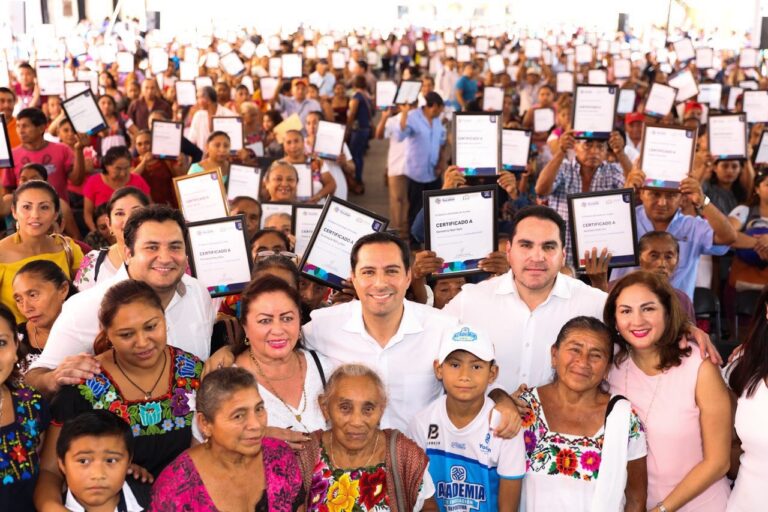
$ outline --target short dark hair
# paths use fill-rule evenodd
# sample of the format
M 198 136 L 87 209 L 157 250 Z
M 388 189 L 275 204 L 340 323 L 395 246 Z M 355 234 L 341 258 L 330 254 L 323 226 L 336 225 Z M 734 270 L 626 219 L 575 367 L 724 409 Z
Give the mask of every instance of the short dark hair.
M 365 76 L 361 75 L 357 75 L 353 80 L 353 87 L 359 89 L 366 89 L 367 87 L 367 82 Z
M 224 401 L 238 391 L 251 388 L 258 391 L 258 385 L 255 377 L 247 370 L 237 367 L 215 369 L 203 379 L 198 390 L 196 398 L 196 406 L 197 412 L 202 414 L 207 420 L 212 421 Z
M 432 92 L 427 93 L 424 97 L 427 107 L 431 107 L 436 105 L 439 106 L 443 106 L 444 102 L 441 96 L 436 92 L 432 91 Z
M 562 217 L 553 209 L 549 207 L 540 205 L 531 205 L 521 209 L 516 213 L 511 222 L 510 233 L 510 243 L 514 240 L 518 224 L 525 219 L 532 217 L 553 222 L 558 228 L 559 235 L 562 246 L 565 247 L 566 233 L 566 224 Z
M 207 98 L 207 99 L 213 103 L 215 103 L 218 101 L 218 97 L 215 88 L 211 86 L 205 86 L 200 89 L 200 90 Z
M 254 243 L 260 238 L 265 235 L 269 234 L 273 234 L 279 237 L 285 245 L 287 251 L 291 249 L 291 244 L 289 238 L 283 232 L 273 228 L 263 228 L 255 232 L 250 241 L 250 247 L 253 248 Z
M 207 137 L 206 141 L 206 145 L 210 143 L 214 138 L 219 137 L 225 137 L 230 143 L 231 141 L 229 134 L 223 131 L 219 130 L 216 131 L 214 131 Z
M 132 186 L 126 186 L 115 191 L 112 195 L 107 203 L 107 212 L 110 217 L 117 201 L 125 197 L 131 196 L 135 198 L 145 207 L 150 205 L 150 200 L 144 192 L 137 188 Z
M 117 160 L 122 159 L 126 159 L 130 162 L 132 161 L 132 157 L 129 149 L 125 146 L 114 146 L 109 148 L 105 154 L 102 159 L 102 165 L 104 169 L 104 172 L 106 172 L 106 167 L 114 164 Z
M 36 190 L 41 190 L 47 193 L 50 197 L 54 205 L 54 212 L 60 212 L 60 199 L 55 189 L 46 181 L 36 180 L 32 180 L 23 184 L 14 191 L 12 198 L 12 204 L 15 209 L 19 198 L 25 191 L 33 189 Z
M 15 103 L 16 98 L 16 94 L 14 90 L 7 87 L 0 87 L 0 94 L 10 94 L 13 98 Z
M 353 246 L 350 257 L 351 266 L 354 273 L 358 260 L 358 256 L 360 249 L 366 245 L 381 243 L 392 243 L 396 245 L 400 251 L 405 271 L 410 270 L 410 250 L 406 242 L 396 235 L 388 232 L 374 232 L 360 238 Z
M 674 246 L 676 253 L 679 253 L 679 242 L 672 234 L 666 231 L 650 231 L 641 236 L 638 242 L 638 251 L 642 252 L 647 249 L 648 244 L 653 241 L 665 241 L 669 242 Z
M 127 452 L 132 460 L 134 449 L 134 438 L 128 423 L 118 415 L 103 409 L 94 409 L 82 413 L 64 423 L 60 431 L 56 444 L 56 453 L 60 461 L 64 459 L 72 444 L 77 439 L 88 436 L 101 437 L 120 437 L 124 441 Z
M 164 205 L 152 205 L 147 207 L 136 210 L 130 215 L 124 227 L 124 238 L 125 244 L 133 254 L 137 234 L 140 227 L 146 222 L 153 222 L 162 223 L 168 221 L 173 221 L 178 225 L 182 233 L 182 237 L 186 240 L 187 232 L 187 227 L 183 216 L 180 211 Z
M 37 163 L 28 163 L 24 165 L 20 168 L 20 173 L 27 169 L 31 169 L 38 173 L 41 177 L 43 181 L 48 181 L 48 173 L 46 167 L 41 164 Z
M 108 350 L 109 344 L 106 332 L 112 325 L 117 314 L 123 306 L 140 302 L 154 307 L 162 311 L 164 310 L 160 298 L 151 286 L 145 282 L 132 279 L 126 279 L 119 282 L 107 289 L 102 299 L 98 313 L 99 324 L 101 329 L 94 342 L 94 353 L 98 355 Z
M 42 110 L 34 107 L 30 107 L 21 110 L 17 115 L 17 120 L 27 119 L 36 127 L 44 126 L 49 122 Z
M 260 258 L 255 261 L 251 274 L 252 279 L 256 278 L 260 274 L 276 268 L 282 269 L 290 272 L 294 280 L 293 285 L 298 290 L 301 275 L 297 266 L 290 258 L 278 255 L 272 255 L 264 258 Z

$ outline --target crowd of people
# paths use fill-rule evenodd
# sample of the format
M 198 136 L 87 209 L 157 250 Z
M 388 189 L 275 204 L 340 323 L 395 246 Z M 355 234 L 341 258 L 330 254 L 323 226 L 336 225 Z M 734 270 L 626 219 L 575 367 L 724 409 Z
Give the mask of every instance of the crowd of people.
M 390 510 L 750 512 L 762 509 L 762 461 L 768 452 L 761 428 L 768 407 L 768 173 L 753 156 L 763 147 L 763 123 L 749 124 L 746 158 L 723 158 L 708 151 L 708 114 L 745 111 L 744 90 L 768 90 L 765 67 L 751 48 L 714 47 L 710 63 L 683 55 L 679 40 L 707 50 L 713 43 L 701 34 L 680 34 L 659 44 L 624 33 L 492 34 L 483 30 L 403 31 L 393 34 L 324 34 L 308 29 L 280 37 L 243 32 L 185 40 L 119 22 L 113 33 L 96 26 L 14 61 L 0 93 L 0 112 L 13 166 L 1 169 L 5 236 L 0 241 L 0 511 L 223 511 L 382 512 Z M 497 187 L 496 246 L 469 276 L 438 276 L 445 259 L 425 246 L 424 192 L 475 186 L 452 159 L 454 113 L 488 111 L 484 95 L 491 87 L 503 90 L 502 128 L 531 131 L 531 152 L 524 172 L 499 171 L 482 182 Z M 214 298 L 190 270 L 188 229 L 173 179 L 215 170 L 227 186 L 232 165 L 254 165 L 262 170 L 260 190 L 230 194 L 229 214 L 242 216 L 252 262 L 251 280 L 241 293 Z M 389 230 L 357 238 L 348 256 L 352 272 L 338 290 L 301 272 L 292 216 L 272 205 L 323 204 L 332 196 L 349 201 L 380 191 L 387 183 Z M 583 273 L 573 262 L 568 195 L 633 187 L 636 193 L 637 268 L 612 268 L 609 252 L 600 246 L 586 252 Z M 687 127 L 697 134 L 691 171 L 676 190 L 649 187 L 639 159 L 644 123 Z M 564 75 L 576 83 L 605 82 L 636 93 L 628 112 L 617 114 L 609 140 L 584 140 L 573 134 L 573 90 L 561 87 Z M 35 59 L 63 61 L 65 78 L 92 87 L 107 128 L 92 134 L 76 133 L 61 96 L 42 94 Z M 644 105 L 651 87 L 687 69 L 699 84 L 719 84 L 719 97 L 689 97 L 668 112 L 647 112 Z M 152 153 L 153 122 L 180 122 L 184 129 L 180 156 L 165 160 Z M 334 159 L 322 158 L 315 151 L 320 121 L 340 124 L 345 131 L 343 151 Z M 388 105 L 377 96 L 384 81 L 421 81 L 418 97 L 411 103 Z M 212 126 L 220 116 L 241 118 L 243 147 L 234 151 L 231 135 Z M 386 166 L 377 167 L 366 155 L 371 144 L 387 144 Z M 283 77 L 282 56 L 299 54 L 300 76 Z M 195 81 L 195 105 L 180 99 L 176 83 Z M 704 295 L 725 306 L 713 312 L 699 305 Z M 544 108 L 555 113 L 551 127 L 537 123 Z M 618 60 L 630 62 L 628 77 L 614 71 Z M 11 55 L 30 53 L 16 40 Z

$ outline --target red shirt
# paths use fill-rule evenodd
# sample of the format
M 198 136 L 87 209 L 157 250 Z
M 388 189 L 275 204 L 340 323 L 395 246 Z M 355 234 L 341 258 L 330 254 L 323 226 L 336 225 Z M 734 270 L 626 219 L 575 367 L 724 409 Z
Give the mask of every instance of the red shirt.
M 74 153 L 66 144 L 48 142 L 43 148 L 37 151 L 30 151 L 20 145 L 12 150 L 15 167 L 11 173 L 11 169 L 6 169 L 3 179 L 3 186 L 12 189 L 18 187 L 18 180 L 22 167 L 29 163 L 41 164 L 47 169 L 48 177 L 48 183 L 54 188 L 61 199 L 67 200 L 67 179 L 74 166 Z
M 93 202 L 95 207 L 108 202 L 115 190 L 106 184 L 103 179 L 102 174 L 95 174 L 88 178 L 83 188 L 83 196 L 89 199 Z M 150 197 L 150 190 L 145 180 L 139 175 L 131 173 L 129 180 L 125 186 L 131 186 L 137 188 Z

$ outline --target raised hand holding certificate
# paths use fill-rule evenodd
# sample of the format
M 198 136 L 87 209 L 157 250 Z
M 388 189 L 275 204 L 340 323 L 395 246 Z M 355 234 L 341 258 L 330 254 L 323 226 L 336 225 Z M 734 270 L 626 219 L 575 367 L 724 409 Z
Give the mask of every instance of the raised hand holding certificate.
M 220 57 L 219 63 L 223 70 L 228 74 L 232 76 L 236 76 L 240 74 L 245 70 L 245 66 L 239 57 L 235 52 L 230 52 Z
M 607 140 L 613 130 L 618 88 L 614 85 L 597 86 L 593 85 L 577 85 L 574 101 L 572 126 L 575 138 Z
M 687 177 L 692 167 L 697 130 L 682 127 L 651 125 L 645 123 L 642 139 L 642 144 L 640 160 L 640 167 L 646 175 L 645 187 L 670 189 L 677 190 L 681 181 Z
M 212 119 L 212 123 L 213 131 L 221 131 L 227 133 L 230 139 L 230 152 L 236 152 L 244 148 L 244 129 L 242 117 L 236 116 L 224 116 L 218 117 L 214 116 Z
M 239 196 L 250 197 L 260 202 L 261 170 L 257 167 L 248 166 L 237 164 L 230 164 L 229 176 L 227 186 L 227 198 L 230 202 Z
M 763 131 L 759 142 L 753 156 L 753 164 L 756 166 L 763 166 L 768 165 L 768 131 Z
M 64 96 L 65 92 L 65 88 L 64 83 L 65 79 L 63 63 L 58 61 L 39 60 L 36 64 L 37 83 L 40 91 L 40 96 Z
M 12 151 L 5 116 L 4 114 L 0 113 L 0 169 L 9 168 L 13 168 L 14 166 Z
M 501 111 L 503 108 L 504 90 L 500 87 L 489 87 L 484 87 L 483 94 L 483 98 L 482 111 Z
M 213 298 L 242 292 L 250 280 L 252 262 L 244 222 L 244 215 L 235 216 L 188 223 L 188 239 L 189 261 L 192 273 L 208 291 Z
M 154 120 L 152 124 L 151 131 L 151 144 L 152 156 L 162 159 L 177 159 L 181 153 L 182 137 L 182 132 L 183 128 L 181 123 Z
M 666 85 L 654 82 L 652 85 L 645 103 L 645 114 L 650 116 L 662 118 L 669 113 L 675 101 L 677 93 L 677 89 Z
M 745 90 L 743 94 L 743 110 L 747 115 L 747 121 L 750 123 L 764 123 L 768 122 L 768 91 Z
M 300 54 L 283 54 L 281 57 L 282 78 L 294 78 L 302 76 L 302 59 Z
M 294 253 L 302 257 L 311 239 L 323 210 L 323 205 L 305 204 L 295 204 L 292 206 L 291 225 L 291 233 L 295 236 Z
M 709 115 L 708 120 L 709 153 L 717 160 L 740 159 L 746 159 L 747 155 L 747 129 L 746 114 L 735 114 Z
M 496 250 L 496 185 L 489 185 L 448 190 L 428 191 L 424 193 L 425 238 L 425 247 L 444 260 L 442 269 L 438 271 L 438 275 L 460 275 L 479 272 L 479 262 Z
M 557 93 L 573 93 L 575 84 L 574 77 L 573 73 L 569 72 L 558 72 L 556 76 L 556 89 Z
M 196 104 L 196 87 L 194 81 L 176 81 L 174 85 L 176 93 L 176 99 L 179 106 L 191 106 Z
M 599 253 L 606 248 L 611 256 L 609 267 L 621 267 L 634 266 L 638 264 L 634 193 L 633 189 L 620 189 L 601 192 L 594 192 L 568 195 L 569 225 L 572 237 L 573 261 L 578 262 L 578 271 L 585 268 L 585 253 L 595 248 Z
M 314 144 L 313 151 L 320 158 L 332 160 L 336 160 L 341 153 L 344 142 L 344 138 L 346 131 L 346 125 L 324 121 L 319 121 Z
M 625 114 L 630 113 L 634 111 L 634 107 L 636 100 L 636 91 L 633 89 L 619 89 L 619 97 L 616 110 L 617 114 Z
M 411 104 L 417 101 L 421 86 L 421 82 L 405 80 L 400 83 L 395 99 L 395 104 L 399 105 L 404 104 Z
M 453 123 L 453 132 L 454 148 L 453 163 L 467 176 L 489 176 L 498 174 L 500 166 L 501 132 L 500 114 L 496 113 L 473 113 L 461 112 L 454 114 Z
M 668 81 L 669 85 L 677 89 L 676 102 L 680 103 L 689 99 L 697 95 L 699 91 L 698 86 L 690 70 L 686 69 L 669 76 Z
M 502 168 L 504 171 L 517 172 L 524 172 L 526 169 L 531 148 L 531 132 L 527 130 L 513 129 L 502 129 Z
M 534 128 L 534 132 L 540 133 L 543 132 L 549 132 L 555 124 L 555 116 L 554 109 L 550 108 L 538 108 L 533 111 L 534 123 L 533 121 Z
M 352 271 L 350 257 L 353 245 L 363 236 L 371 233 L 384 231 L 388 223 L 387 219 L 335 197 L 330 197 L 324 207 L 316 228 L 302 258 L 299 268 L 303 275 L 311 279 L 336 289 L 341 289 L 341 281 L 350 279 Z
M 62 107 L 68 119 L 72 125 L 76 133 L 80 133 L 92 135 L 107 128 L 107 124 L 94 98 L 90 88 L 62 102 Z
M 187 222 L 195 222 L 226 217 L 229 213 L 225 191 L 219 169 L 208 171 L 173 178 L 175 190 L 180 208 Z
M 377 81 L 376 86 L 376 106 L 379 110 L 383 110 L 393 105 L 394 103 L 398 87 L 396 83 L 392 81 Z

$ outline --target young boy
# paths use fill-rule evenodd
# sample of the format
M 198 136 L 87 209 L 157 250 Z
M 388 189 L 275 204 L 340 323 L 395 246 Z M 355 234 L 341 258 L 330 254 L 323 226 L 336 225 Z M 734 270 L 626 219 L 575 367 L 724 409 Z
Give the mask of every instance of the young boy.
M 416 416 L 409 426 L 408 433 L 426 452 L 430 460 L 429 471 L 436 488 L 434 496 L 441 511 L 460 512 L 492 512 L 516 512 L 519 505 L 522 481 L 526 469 L 524 445 L 521 434 L 507 441 L 494 436 L 491 421 L 494 402 L 486 396 L 488 386 L 497 378 L 498 367 L 494 362 L 494 347 L 487 335 L 467 325 L 461 325 L 445 331 L 434 366 L 437 378 L 443 382 L 446 395 L 436 400 Z
M 59 468 L 65 477 L 68 488 L 64 505 L 67 510 L 79 512 L 139 512 L 149 505 L 149 485 L 131 481 L 126 483 L 126 476 L 132 460 L 134 439 L 128 424 L 118 416 L 105 410 L 93 410 L 81 414 L 63 425 L 56 446 Z

